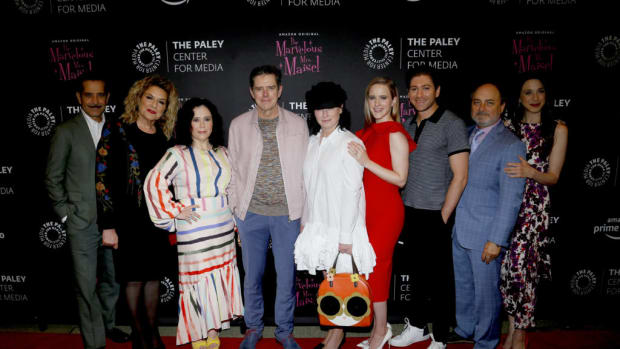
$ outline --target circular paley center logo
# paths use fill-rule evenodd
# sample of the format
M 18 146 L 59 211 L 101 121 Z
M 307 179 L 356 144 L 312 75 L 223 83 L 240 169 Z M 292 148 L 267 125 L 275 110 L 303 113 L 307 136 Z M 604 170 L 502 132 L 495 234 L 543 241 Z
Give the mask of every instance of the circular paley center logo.
M 370 40 L 365 46 L 363 50 L 363 58 L 368 66 L 374 69 L 380 70 L 385 68 L 390 65 L 394 58 L 394 51 L 393 47 L 390 42 L 386 39 L 377 37 Z
M 570 283 L 573 294 L 578 295 L 588 295 L 593 291 L 596 286 L 597 280 L 596 276 L 591 270 L 583 269 L 576 272 L 572 278 Z
M 169 302 L 174 298 L 175 294 L 175 287 L 173 282 L 168 277 L 164 277 L 164 279 L 160 281 L 160 303 L 164 304 Z
M 28 127 L 33 134 L 40 136 L 46 136 L 50 135 L 56 123 L 55 118 L 53 114 L 48 108 L 44 107 L 35 107 L 30 110 L 26 116 L 26 122 Z
M 35 14 L 39 13 L 44 5 L 44 1 L 42 0 L 15 0 L 15 5 L 16 3 L 17 8 L 21 13 L 30 15 L 31 14 Z
M 583 173 L 583 177 L 587 185 L 594 187 L 598 187 L 604 185 L 608 181 L 611 176 L 611 167 L 609 163 L 606 159 L 602 158 L 594 158 L 588 162 L 584 168 Z
M 271 0 L 246 0 L 248 4 L 259 7 L 262 6 L 266 6 L 270 1 Z
M 601 66 L 609 68 L 617 65 L 620 60 L 620 38 L 614 35 L 609 35 L 604 37 L 600 40 L 596 46 L 595 51 L 595 56 L 598 62 Z
M 50 221 L 43 224 L 40 229 L 39 233 L 39 237 L 44 246 L 51 249 L 58 249 L 65 245 L 67 239 L 67 235 L 65 230 L 61 224 L 55 221 Z
M 161 63 L 161 54 L 157 47 L 153 44 L 149 42 L 142 42 L 137 44 L 132 53 L 132 62 L 138 71 L 145 73 L 151 73 L 157 70 L 157 69 Z

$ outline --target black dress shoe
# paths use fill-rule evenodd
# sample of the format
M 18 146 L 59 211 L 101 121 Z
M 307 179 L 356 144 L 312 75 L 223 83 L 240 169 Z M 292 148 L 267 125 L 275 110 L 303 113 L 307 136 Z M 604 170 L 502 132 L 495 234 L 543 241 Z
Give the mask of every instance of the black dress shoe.
M 449 344 L 464 343 L 472 344 L 475 343 L 473 339 L 469 338 L 466 338 L 461 336 L 453 330 L 449 332 L 445 338 L 445 343 Z
M 117 329 L 116 327 L 106 331 L 106 337 L 112 341 L 118 343 L 124 343 L 129 341 L 130 340 L 130 336 L 129 335 L 118 328 Z

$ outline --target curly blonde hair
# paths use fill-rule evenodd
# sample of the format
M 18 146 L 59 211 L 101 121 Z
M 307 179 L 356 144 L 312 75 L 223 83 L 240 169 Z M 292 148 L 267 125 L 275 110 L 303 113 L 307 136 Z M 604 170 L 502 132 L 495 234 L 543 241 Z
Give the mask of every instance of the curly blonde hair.
M 399 97 L 396 85 L 393 80 L 387 77 L 376 77 L 371 80 L 366 88 L 365 92 L 364 109 L 364 116 L 365 118 L 364 127 L 368 127 L 375 123 L 376 121 L 372 115 L 369 104 L 368 100 L 371 87 L 378 84 L 383 85 L 387 87 L 390 93 L 390 99 L 396 97 L 396 101 L 392 105 L 390 116 L 391 116 L 392 120 L 400 123 L 400 104 Z
M 128 124 L 135 123 L 139 115 L 139 106 L 140 100 L 147 89 L 152 86 L 156 86 L 166 91 L 168 95 L 166 109 L 161 118 L 157 121 L 157 125 L 161 128 L 167 139 L 171 138 L 174 130 L 179 106 L 179 102 L 178 93 L 173 83 L 166 78 L 159 75 L 151 75 L 135 82 L 130 89 L 127 96 L 124 100 L 125 109 L 124 113 L 120 117 L 122 121 Z

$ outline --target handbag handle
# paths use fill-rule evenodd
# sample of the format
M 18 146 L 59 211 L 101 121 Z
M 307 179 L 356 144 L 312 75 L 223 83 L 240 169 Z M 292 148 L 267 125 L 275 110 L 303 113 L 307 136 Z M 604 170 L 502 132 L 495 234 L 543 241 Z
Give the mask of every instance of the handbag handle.
M 355 286 L 353 287 L 357 287 L 357 283 L 359 280 L 359 272 L 354 260 L 353 256 L 351 254 L 351 259 L 352 263 L 353 273 L 351 276 L 351 280 Z M 338 253 L 333 264 L 333 265 L 328 274 L 328 279 L 330 283 L 330 287 L 334 286 L 333 285 L 333 277 L 336 273 L 336 267 L 338 258 L 341 252 L 339 250 Z M 331 274 L 331 279 L 330 277 Z

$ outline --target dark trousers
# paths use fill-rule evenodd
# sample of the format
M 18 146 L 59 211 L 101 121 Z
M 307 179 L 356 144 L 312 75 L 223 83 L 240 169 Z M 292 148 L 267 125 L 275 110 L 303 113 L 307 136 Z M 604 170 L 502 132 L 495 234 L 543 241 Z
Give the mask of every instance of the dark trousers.
M 405 224 L 399 240 L 404 242 L 399 251 L 404 254 L 400 259 L 410 261 L 409 266 L 413 280 L 413 292 L 411 301 L 407 303 L 406 312 L 412 326 L 423 328 L 431 322 L 435 341 L 444 342 L 450 328 L 455 322 L 455 298 L 451 235 L 454 218 L 453 214 L 446 225 L 443 221 L 440 210 L 425 210 L 405 206 Z

